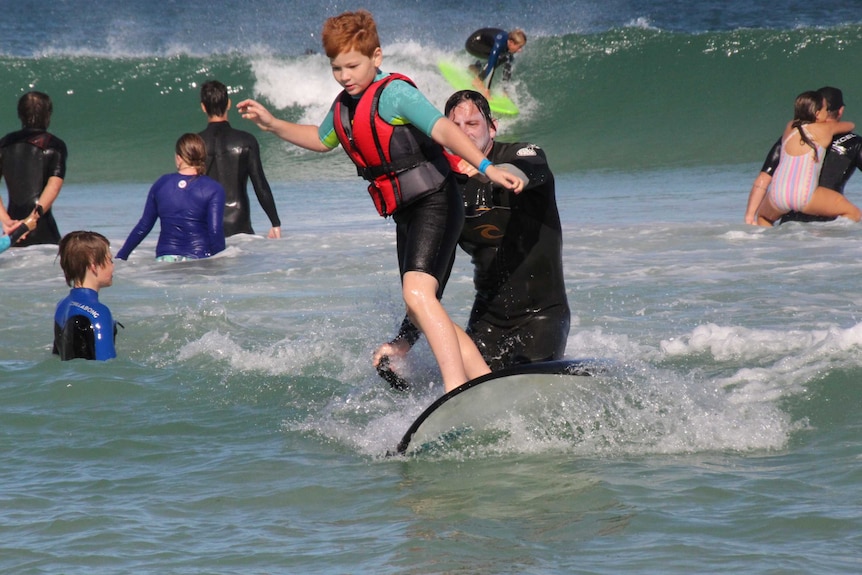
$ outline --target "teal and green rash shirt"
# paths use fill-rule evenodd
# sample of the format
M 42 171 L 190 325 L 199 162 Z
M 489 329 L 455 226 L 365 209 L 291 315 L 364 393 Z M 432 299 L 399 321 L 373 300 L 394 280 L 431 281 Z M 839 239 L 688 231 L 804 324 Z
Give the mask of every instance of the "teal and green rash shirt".
M 443 115 L 418 89 L 404 81 L 396 80 L 385 86 L 379 101 L 378 113 L 385 122 L 395 126 L 411 124 L 430 137 L 432 128 Z M 318 131 L 321 142 L 329 149 L 333 149 L 340 144 L 334 126 L 333 110 L 331 109 L 319 127 Z M 389 74 L 378 71 L 374 81 L 378 82 Z

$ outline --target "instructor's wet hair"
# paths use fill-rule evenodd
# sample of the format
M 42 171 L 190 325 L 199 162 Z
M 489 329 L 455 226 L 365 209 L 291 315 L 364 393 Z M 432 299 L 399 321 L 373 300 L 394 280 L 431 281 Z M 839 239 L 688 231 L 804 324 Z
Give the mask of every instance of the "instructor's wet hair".
M 199 176 L 206 172 L 206 162 L 207 156 L 206 145 L 203 139 L 198 134 L 192 133 L 186 133 L 179 138 L 176 144 L 175 150 L 176 154 L 190 166 L 194 168 Z
M 92 265 L 105 265 L 111 257 L 109 240 L 104 236 L 94 231 L 74 231 L 66 234 L 60 241 L 58 247 L 58 254 L 67 285 L 71 287 L 83 284 L 88 268 Z
M 222 83 L 216 80 L 211 80 L 204 83 L 201 88 L 200 97 L 201 101 L 208 116 L 223 116 L 227 110 L 229 99 L 227 87 Z
M 53 109 L 51 98 L 47 94 L 36 91 L 32 91 L 22 95 L 18 102 L 17 112 L 23 128 L 30 128 L 47 130 L 49 126 Z
M 832 117 L 836 117 L 841 108 L 844 107 L 843 94 L 841 90 L 837 88 L 829 86 L 825 86 L 817 90 L 826 100 L 827 110 Z
M 375 51 L 380 45 L 376 24 L 371 13 L 365 10 L 359 10 L 355 12 L 345 12 L 337 16 L 331 17 L 325 21 L 322 31 L 322 44 L 327 57 L 332 59 L 345 52 L 355 50 L 368 57 L 372 57 Z
M 447 117 L 453 109 L 463 102 L 468 101 L 473 103 L 487 120 L 490 125 L 494 125 L 488 100 L 479 92 L 472 90 L 461 90 L 451 95 L 445 104 L 444 113 Z

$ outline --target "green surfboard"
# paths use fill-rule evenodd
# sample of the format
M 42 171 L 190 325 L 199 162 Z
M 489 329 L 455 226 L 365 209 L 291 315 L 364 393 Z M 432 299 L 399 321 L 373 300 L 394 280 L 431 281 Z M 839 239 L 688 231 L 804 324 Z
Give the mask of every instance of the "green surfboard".
M 473 82 L 477 77 L 464 66 L 445 60 L 438 63 L 438 67 L 440 71 L 449 84 L 456 90 L 475 89 Z M 501 90 L 492 88 L 491 95 L 489 102 L 492 113 L 501 116 L 514 116 L 518 114 L 519 110 L 513 101 Z

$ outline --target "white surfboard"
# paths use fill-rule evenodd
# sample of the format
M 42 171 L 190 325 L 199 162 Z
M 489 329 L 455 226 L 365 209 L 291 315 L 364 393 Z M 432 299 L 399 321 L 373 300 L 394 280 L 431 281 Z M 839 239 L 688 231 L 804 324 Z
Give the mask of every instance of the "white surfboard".
M 402 455 L 412 453 L 426 445 L 446 442 L 448 438 L 459 437 L 485 429 L 514 412 L 520 413 L 538 404 L 564 400 L 565 396 L 572 393 L 572 384 L 580 377 L 596 375 L 605 371 L 609 364 L 601 360 L 562 360 L 521 365 L 494 372 L 469 381 L 439 398 L 420 415 L 406 432 L 396 448 L 396 453 Z

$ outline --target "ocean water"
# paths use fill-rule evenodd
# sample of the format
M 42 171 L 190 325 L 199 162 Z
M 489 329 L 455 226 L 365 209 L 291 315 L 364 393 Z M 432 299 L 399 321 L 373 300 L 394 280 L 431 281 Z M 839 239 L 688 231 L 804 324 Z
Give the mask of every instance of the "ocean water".
M 820 6 L 788 0 L 774 3 L 712 2 L 433 3 L 366 1 L 381 26 L 386 69 L 408 73 L 441 106 L 449 92 L 434 66 L 440 57 L 464 58 L 460 43 L 472 29 L 489 24 L 526 28 L 529 45 L 516 62 L 513 94 L 524 113 L 501 124 L 500 140 L 532 140 L 545 148 L 555 172 L 565 242 L 564 262 L 573 322 L 566 355 L 605 358 L 621 366 L 608 377 L 583 379 L 554 417 L 512 428 L 501 440 L 405 458 L 386 457 L 416 416 L 443 392 L 428 345 L 419 343 L 404 367 L 417 388 L 407 394 L 394 394 L 369 366 L 374 347 L 392 336 L 402 316 L 392 222 L 378 218 L 344 154 L 315 155 L 293 149 L 234 116 L 232 123 L 258 133 L 283 225 L 282 240 L 234 236 L 223 254 L 204 262 L 154 263 L 155 229 L 127 262 L 117 262 L 114 285 L 100 294 L 125 327 L 118 336 L 116 361 L 62 363 L 50 354 L 53 306 L 67 292 L 53 247 L 37 246 L 0 254 L 4 318 L 0 331 L 0 572 L 17 574 L 390 573 L 754 573 L 763 574 L 856 573 L 862 571 L 862 398 L 861 227 L 845 221 L 758 229 L 741 223 L 749 188 L 768 149 L 789 118 L 796 93 L 828 83 L 843 88 L 850 121 L 862 106 L 862 80 L 857 72 L 862 26 L 857 6 Z M 70 147 L 69 171 L 55 211 L 61 231 L 94 228 L 119 247 L 140 215 L 149 184 L 172 167 L 172 146 L 180 133 L 203 128 L 196 90 L 210 76 L 228 83 L 236 100 L 252 95 L 293 121 L 319 122 L 337 91 L 317 42 L 324 17 L 358 6 L 335 1 L 312 5 L 271 0 L 244 4 L 213 2 L 0 2 L 0 133 L 16 129 L 15 101 L 27 89 L 45 90 L 55 101 L 53 129 Z M 443 302 L 456 320 L 465 322 L 472 299 L 470 261 L 460 256 Z M 256 204 L 252 219 L 259 232 L 269 226 Z M 858 201 L 862 177 L 854 177 L 846 193 Z

